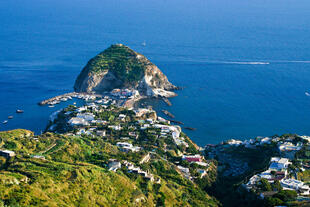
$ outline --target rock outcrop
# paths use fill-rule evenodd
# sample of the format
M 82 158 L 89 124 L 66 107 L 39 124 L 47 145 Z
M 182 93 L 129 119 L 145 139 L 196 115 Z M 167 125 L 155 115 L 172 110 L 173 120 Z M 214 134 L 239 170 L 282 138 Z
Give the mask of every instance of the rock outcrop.
M 121 44 L 117 44 L 111 46 L 90 60 L 79 75 L 75 82 L 74 89 L 77 92 L 85 92 L 89 93 L 93 92 L 97 93 L 101 93 L 106 91 L 110 91 L 116 88 L 129 88 L 138 90 L 141 95 L 152 97 L 171 97 L 177 95 L 171 91 L 177 89 L 177 87 L 170 83 L 168 79 L 157 66 L 152 63 L 144 56 Z

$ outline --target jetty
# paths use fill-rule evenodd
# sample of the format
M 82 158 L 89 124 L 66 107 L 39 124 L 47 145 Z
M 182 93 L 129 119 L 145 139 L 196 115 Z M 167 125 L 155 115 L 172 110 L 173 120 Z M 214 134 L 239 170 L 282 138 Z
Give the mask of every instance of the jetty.
M 184 123 L 180 121 L 174 120 L 169 120 L 170 122 L 182 125 L 184 125 Z
M 175 117 L 173 114 L 166 110 L 162 110 L 163 113 L 168 116 L 172 118 L 176 118 Z
M 188 127 L 184 127 L 184 129 L 191 130 L 192 131 L 196 130 L 196 128 Z
M 169 98 L 163 98 L 163 100 L 168 106 L 172 106 L 172 103 L 167 99 Z

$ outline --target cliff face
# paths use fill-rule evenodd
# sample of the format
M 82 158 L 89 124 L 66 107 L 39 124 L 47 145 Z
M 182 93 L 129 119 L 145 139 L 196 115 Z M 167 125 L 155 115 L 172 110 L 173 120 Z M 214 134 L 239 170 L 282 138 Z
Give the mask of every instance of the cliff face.
M 101 93 L 105 91 L 109 91 L 115 88 L 133 88 L 138 90 L 140 94 L 148 96 L 158 96 L 169 97 L 177 95 L 171 91 L 177 88 L 169 82 L 167 77 L 163 74 L 159 68 L 152 63 L 144 56 L 121 44 L 116 45 L 113 45 L 90 60 L 79 75 L 75 82 L 74 89 L 77 92 L 92 92 Z

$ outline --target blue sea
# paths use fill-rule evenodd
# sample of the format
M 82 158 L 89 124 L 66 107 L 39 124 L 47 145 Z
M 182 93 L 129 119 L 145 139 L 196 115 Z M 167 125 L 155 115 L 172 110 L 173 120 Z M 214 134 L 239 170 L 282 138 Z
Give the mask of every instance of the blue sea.
M 167 109 L 186 125 L 198 130 L 185 132 L 198 144 L 218 143 L 223 140 L 232 138 L 243 139 L 287 133 L 310 134 L 310 97 L 304 93 L 310 90 L 310 0 L 253 0 L 249 1 L 239 0 L 127 0 L 65 0 L 61 1 L 47 0 L 2 0 L 0 6 L 0 130 L 24 128 L 40 133 L 44 130 L 50 114 L 70 103 L 63 103 L 55 108 L 41 107 L 36 104 L 43 99 L 67 92 L 72 91 L 75 79 L 88 60 L 104 49 L 115 43 L 122 43 L 143 54 L 161 69 L 175 85 L 181 86 L 185 89 L 178 92 L 178 96 L 171 99 L 173 106 L 169 107 L 159 101 L 151 102 L 156 110 Z M 1 123 L 10 115 L 14 115 L 14 118 L 5 125 Z M 23 109 L 25 113 L 15 115 L 15 109 Z M 146 46 L 141 45 L 145 40 Z

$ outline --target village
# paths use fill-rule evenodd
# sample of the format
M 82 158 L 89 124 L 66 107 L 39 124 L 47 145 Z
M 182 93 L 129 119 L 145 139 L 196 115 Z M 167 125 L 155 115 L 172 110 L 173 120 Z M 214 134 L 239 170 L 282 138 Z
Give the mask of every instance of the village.
M 63 133 L 67 135 L 80 136 L 100 137 L 116 146 L 121 152 L 135 154 L 141 158 L 140 162 L 133 163 L 128 160 L 122 160 L 113 158 L 109 159 L 107 166 L 108 169 L 115 172 L 125 167 L 126 171 L 132 173 L 140 175 L 145 179 L 152 182 L 159 182 L 160 178 L 155 178 L 149 171 L 142 169 L 138 166 L 152 159 L 160 159 L 172 161 L 175 165 L 175 169 L 191 182 L 196 178 L 203 178 L 207 173 L 210 161 L 205 160 L 198 147 L 193 145 L 182 131 L 180 126 L 176 125 L 171 125 L 170 121 L 158 116 L 154 110 L 150 107 L 146 108 L 128 109 L 119 106 L 114 99 L 108 96 L 104 96 L 95 98 L 87 102 L 86 105 L 79 107 L 72 105 L 51 115 L 48 131 L 59 133 Z M 110 93 L 119 98 L 125 98 L 128 96 L 132 96 L 131 92 L 127 91 L 114 90 Z M 195 164 L 194 176 L 190 173 L 191 164 Z M 168 156 L 172 151 L 179 159 L 175 160 L 175 156 Z M 186 166 L 181 166 L 184 162 Z

